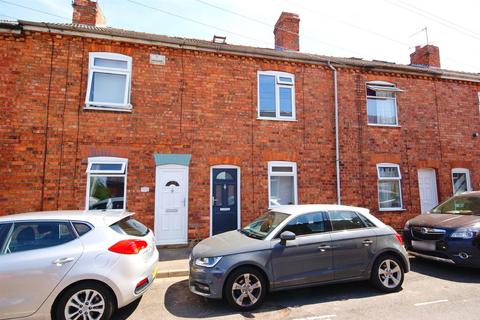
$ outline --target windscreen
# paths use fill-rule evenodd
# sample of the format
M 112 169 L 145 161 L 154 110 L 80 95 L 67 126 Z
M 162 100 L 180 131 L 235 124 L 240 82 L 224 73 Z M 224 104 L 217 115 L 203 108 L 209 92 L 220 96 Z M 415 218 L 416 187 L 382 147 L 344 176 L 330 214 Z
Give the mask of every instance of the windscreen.
M 269 211 L 264 214 L 239 231 L 246 235 L 253 238 L 262 239 L 262 240 L 266 237 L 282 222 L 290 215 L 273 211 Z
M 442 214 L 448 214 L 471 215 L 480 215 L 480 197 L 475 196 L 463 195 L 459 195 L 453 197 L 436 207 L 430 211 L 431 213 Z

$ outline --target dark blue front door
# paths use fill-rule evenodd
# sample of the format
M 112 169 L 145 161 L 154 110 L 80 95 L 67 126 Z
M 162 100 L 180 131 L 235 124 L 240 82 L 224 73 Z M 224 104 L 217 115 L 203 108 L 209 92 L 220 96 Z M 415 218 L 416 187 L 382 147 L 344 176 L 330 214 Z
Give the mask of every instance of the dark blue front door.
M 238 173 L 237 169 L 223 168 L 213 168 L 212 173 L 212 235 L 221 233 L 232 230 L 236 230 L 238 227 L 238 183 Z

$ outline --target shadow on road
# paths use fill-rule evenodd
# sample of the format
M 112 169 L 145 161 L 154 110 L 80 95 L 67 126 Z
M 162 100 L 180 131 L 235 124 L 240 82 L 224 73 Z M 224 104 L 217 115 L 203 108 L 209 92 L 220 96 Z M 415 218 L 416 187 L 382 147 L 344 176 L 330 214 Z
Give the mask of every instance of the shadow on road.
M 480 273 L 478 269 L 469 268 L 452 265 L 414 257 L 410 258 L 411 268 L 412 272 L 415 272 L 424 275 L 449 281 L 467 283 L 480 283 Z
M 276 317 L 285 318 L 290 312 L 290 308 L 333 301 L 340 301 L 365 298 L 383 294 L 371 287 L 368 282 L 357 282 L 355 283 L 330 285 L 284 291 L 272 293 L 268 295 L 263 305 L 258 309 L 250 313 L 242 313 L 242 316 L 249 318 L 257 318 L 255 316 L 263 313 L 275 311 Z M 238 314 L 230 308 L 225 300 L 216 300 L 208 299 L 195 295 L 188 290 L 188 281 L 184 280 L 173 284 L 166 290 L 164 303 L 167 310 L 173 315 L 178 317 L 193 318 L 207 318 Z M 281 314 L 282 310 L 285 314 Z
M 140 298 L 135 301 L 124 307 L 118 310 L 112 315 L 112 319 L 119 320 L 124 320 L 129 318 L 134 312 L 137 308 L 141 300 L 141 298 Z

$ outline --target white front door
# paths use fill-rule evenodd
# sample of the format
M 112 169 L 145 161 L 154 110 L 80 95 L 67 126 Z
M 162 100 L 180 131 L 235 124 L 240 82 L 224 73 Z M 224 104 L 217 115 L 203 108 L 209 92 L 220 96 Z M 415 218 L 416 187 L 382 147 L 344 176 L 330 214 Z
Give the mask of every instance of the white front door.
M 183 244 L 187 243 L 188 214 L 188 167 L 177 165 L 165 165 L 163 166 L 157 166 L 156 171 L 155 206 L 155 236 L 157 244 Z
M 438 197 L 436 179 L 436 174 L 434 169 L 427 168 L 423 168 L 418 170 L 419 191 L 420 195 L 421 211 L 422 213 L 426 213 L 434 207 L 438 205 Z

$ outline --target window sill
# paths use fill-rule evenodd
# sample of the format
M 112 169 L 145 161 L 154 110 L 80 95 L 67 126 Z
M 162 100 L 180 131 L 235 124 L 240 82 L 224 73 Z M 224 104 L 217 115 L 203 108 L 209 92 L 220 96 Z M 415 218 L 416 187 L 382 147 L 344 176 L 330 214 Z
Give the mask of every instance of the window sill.
M 296 122 L 299 121 L 295 119 L 281 118 L 275 118 L 271 117 L 273 118 L 265 117 L 257 117 L 257 120 L 263 120 L 280 121 L 292 122 Z
M 381 212 L 399 212 L 406 211 L 406 209 L 404 208 L 384 208 L 382 209 L 377 209 Z
M 373 127 L 384 127 L 397 128 L 401 128 L 401 125 L 396 124 L 396 125 L 380 124 L 372 124 L 368 123 L 367 125 Z
M 85 105 L 83 109 L 86 110 L 97 110 L 104 111 L 123 112 L 127 112 L 131 113 L 132 111 L 132 105 L 130 104 L 123 106 L 105 106 L 89 105 Z

